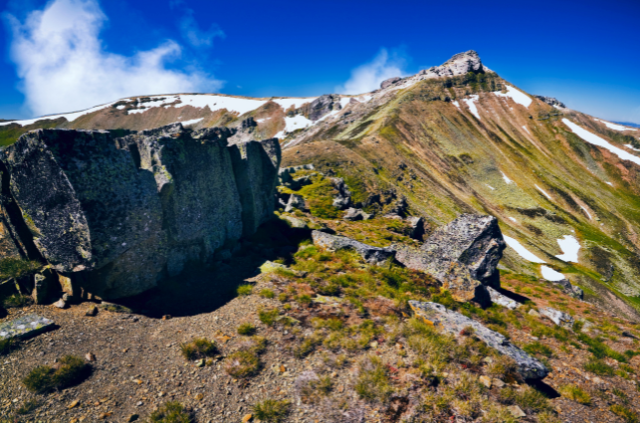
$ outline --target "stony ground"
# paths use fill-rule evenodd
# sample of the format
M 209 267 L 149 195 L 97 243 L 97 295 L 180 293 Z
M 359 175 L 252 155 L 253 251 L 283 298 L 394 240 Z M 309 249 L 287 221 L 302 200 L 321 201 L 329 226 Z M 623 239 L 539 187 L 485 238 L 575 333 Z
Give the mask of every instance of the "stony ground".
M 35 398 L 39 405 L 31 414 L 24 416 L 23 421 L 44 422 L 124 422 L 136 413 L 142 421 L 156 408 L 169 400 L 176 400 L 193 410 L 197 422 L 240 422 L 251 410 L 252 404 L 265 398 L 297 400 L 293 387 L 295 378 L 309 369 L 332 374 L 336 391 L 352 396 L 350 372 L 328 369 L 321 349 L 304 359 L 295 359 L 286 349 L 288 329 L 272 329 L 259 322 L 256 309 L 281 306 L 280 301 L 250 295 L 237 298 L 216 310 L 190 316 L 167 318 L 152 318 L 137 314 L 122 314 L 102 310 L 94 317 L 86 316 L 87 303 L 60 310 L 52 306 L 34 306 L 12 310 L 3 320 L 34 312 L 54 320 L 58 328 L 24 342 L 19 349 L 2 358 L 0 377 L 1 400 L 0 411 L 6 417 L 27 401 Z M 576 383 L 591 394 L 593 402 L 589 407 L 559 396 L 551 400 L 560 420 L 570 422 L 624 422 L 608 410 L 611 405 L 620 402 L 626 394 L 626 403 L 637 404 L 636 377 L 598 377 L 583 370 L 588 354 L 584 349 L 563 346 L 550 337 L 543 341 L 553 349 L 555 355 L 547 361 L 554 369 L 545 381 L 551 391 L 569 383 Z M 212 365 L 198 367 L 181 356 L 179 345 L 196 337 L 207 337 L 217 340 L 223 356 L 234 350 L 241 337 L 236 332 L 237 325 L 251 321 L 258 329 L 258 334 L 268 339 L 268 350 L 260 357 L 264 367 L 256 377 L 237 381 L 224 371 L 221 359 L 215 359 Z M 67 353 L 85 357 L 88 353 L 95 354 L 94 371 L 90 378 L 78 386 L 47 395 L 35 395 L 26 391 L 20 380 L 34 367 L 43 364 L 50 364 Z M 586 310 L 595 318 L 610 318 L 589 305 L 552 292 L 544 298 L 532 298 L 540 306 L 563 299 L 569 306 Z M 323 421 L 310 408 L 294 406 L 288 421 Z M 395 348 L 382 341 L 371 349 L 378 355 L 393 356 Z M 510 332 L 515 343 L 525 344 L 535 338 L 524 330 Z M 637 347 L 637 340 L 621 336 L 616 344 L 620 350 Z M 384 410 L 368 409 L 368 421 L 384 421 Z M 296 316 L 313 313 L 313 308 L 290 310 Z M 521 281 L 507 281 L 504 285 L 517 290 Z

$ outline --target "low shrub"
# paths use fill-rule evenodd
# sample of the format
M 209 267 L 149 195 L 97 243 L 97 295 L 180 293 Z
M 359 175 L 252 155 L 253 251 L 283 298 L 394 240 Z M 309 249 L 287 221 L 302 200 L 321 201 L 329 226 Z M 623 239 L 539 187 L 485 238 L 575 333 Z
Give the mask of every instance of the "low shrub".
M 231 376 L 237 378 L 245 378 L 257 374 L 260 369 L 261 365 L 259 358 L 256 352 L 248 350 L 239 350 L 229 355 L 225 361 L 225 371 Z
M 35 368 L 23 379 L 23 383 L 28 390 L 35 393 L 44 393 L 65 388 L 76 385 L 88 378 L 92 369 L 90 364 L 86 362 L 81 358 L 75 356 L 67 355 L 60 359 L 58 363 L 53 367 L 45 366 L 39 366 Z
M 254 325 L 250 323 L 244 323 L 240 325 L 239 325 L 237 329 L 237 333 L 241 335 L 248 336 L 254 335 L 256 331 L 256 329 Z
M 262 309 L 258 311 L 258 315 L 261 322 L 268 326 L 272 326 L 275 322 L 276 319 L 279 315 L 279 310 L 276 308 L 269 310 L 264 310 Z
M 150 423 L 189 423 L 193 422 L 191 414 L 185 409 L 183 405 L 176 401 L 172 401 L 166 403 L 151 414 L 149 419 Z
M 31 297 L 20 294 L 14 294 L 4 299 L 3 304 L 5 308 L 19 308 L 24 307 L 30 305 L 33 301 Z
M 619 404 L 615 404 L 610 407 L 610 409 L 612 412 L 623 419 L 627 423 L 639 423 L 640 419 L 636 413 L 628 408 Z
M 277 401 L 277 400 L 268 399 L 257 403 L 253 406 L 253 413 L 255 418 L 261 421 L 273 423 L 278 423 L 284 421 L 290 409 L 290 402 L 286 400 Z
M 260 296 L 264 298 L 271 299 L 275 297 L 275 292 L 270 289 L 265 288 L 260 291 Z
M 247 296 L 252 294 L 253 290 L 253 285 L 248 284 L 244 284 L 239 286 L 238 285 L 237 292 L 238 296 Z
M 33 399 L 26 401 L 16 410 L 16 414 L 21 415 L 25 415 L 30 413 L 39 407 L 40 405 L 39 401 L 35 400 L 36 399 Z
M 12 338 L 10 339 L 4 339 L 0 340 L 0 356 L 8 354 L 10 352 L 18 347 L 19 343 L 18 339 Z
M 526 386 L 526 387 L 516 390 L 510 387 L 503 388 L 500 390 L 499 397 L 500 401 L 507 404 L 515 404 L 522 408 L 527 414 L 539 413 L 545 411 L 551 411 L 552 409 L 546 397 L 536 390 Z
M 532 355 L 539 354 L 547 357 L 551 357 L 553 355 L 553 351 L 547 346 L 537 341 L 530 343 L 523 347 L 523 350 Z
M 384 402 L 393 392 L 393 388 L 391 385 L 387 367 L 383 365 L 382 361 L 377 356 L 368 356 L 360 365 L 360 371 L 355 386 L 356 392 L 363 400 Z
M 593 359 L 584 365 L 585 370 L 600 376 L 611 376 L 615 375 L 615 369 L 607 364 L 603 361 L 598 359 Z
M 585 405 L 590 405 L 592 401 L 590 395 L 585 391 L 581 388 L 574 384 L 571 384 L 560 387 L 559 391 L 563 396 L 571 400 L 579 403 Z
M 204 359 L 202 358 L 212 357 L 218 354 L 218 350 L 216 345 L 214 341 L 211 341 L 205 338 L 196 338 L 189 342 L 180 344 L 181 353 L 185 359 L 189 360 Z
M 35 273 L 41 269 L 42 265 L 36 261 L 26 260 L 13 257 L 8 257 L 6 258 L 0 259 L 0 279 L 10 279 L 8 278 L 19 279 Z

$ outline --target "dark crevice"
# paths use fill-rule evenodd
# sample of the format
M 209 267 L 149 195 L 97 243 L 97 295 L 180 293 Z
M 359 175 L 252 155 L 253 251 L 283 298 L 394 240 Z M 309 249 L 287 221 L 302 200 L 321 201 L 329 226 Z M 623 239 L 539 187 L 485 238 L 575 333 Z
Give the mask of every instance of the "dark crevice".
M 27 251 L 22 251 L 27 256 L 26 258 L 46 263 L 45 259 L 40 252 L 34 242 L 34 238 L 32 233 L 24 219 L 20 209 L 10 190 L 10 175 L 4 163 L 0 162 L 0 189 L 2 205 L 5 211 L 5 216 L 8 220 L 12 230 L 9 231 L 14 242 L 21 250 L 23 248 Z

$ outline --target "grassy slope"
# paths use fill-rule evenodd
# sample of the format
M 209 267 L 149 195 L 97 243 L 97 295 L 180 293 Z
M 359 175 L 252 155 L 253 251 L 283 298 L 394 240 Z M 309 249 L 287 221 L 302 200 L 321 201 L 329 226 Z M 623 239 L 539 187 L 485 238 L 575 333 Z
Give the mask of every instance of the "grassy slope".
M 359 119 L 345 125 L 338 122 L 284 152 L 284 166 L 313 162 L 322 170 L 332 169 L 349 181 L 360 181 L 358 189 L 373 192 L 393 188 L 407 197 L 414 208 L 437 225 L 446 223 L 462 212 L 477 211 L 498 217 L 504 233 L 515 238 L 554 268 L 567 274 L 572 281 L 586 288 L 604 285 L 637 307 L 636 297 L 640 289 L 636 250 L 640 246 L 635 225 L 639 218 L 638 177 L 639 168 L 583 141 L 566 128 L 561 120 L 564 116 L 620 146 L 633 140 L 608 129 L 587 116 L 567 110 L 562 112 L 535 99 L 528 108 L 491 93 L 491 86 L 457 81 L 450 88 L 445 81 L 422 81 L 376 106 L 361 105 Z M 576 235 L 582 246 L 579 264 L 570 264 L 553 257 L 562 253 L 556 240 L 566 235 Z M 539 266 L 524 261 L 509 249 L 503 264 L 509 270 L 539 275 Z M 471 92 L 480 95 L 478 107 L 481 118 L 477 119 L 460 99 Z M 444 95 L 458 99 L 461 110 L 448 101 L 443 101 Z M 497 89 L 506 83 L 496 76 L 492 79 Z M 551 200 L 537 190 L 535 184 L 549 194 Z M 513 183 L 504 182 L 503 172 Z

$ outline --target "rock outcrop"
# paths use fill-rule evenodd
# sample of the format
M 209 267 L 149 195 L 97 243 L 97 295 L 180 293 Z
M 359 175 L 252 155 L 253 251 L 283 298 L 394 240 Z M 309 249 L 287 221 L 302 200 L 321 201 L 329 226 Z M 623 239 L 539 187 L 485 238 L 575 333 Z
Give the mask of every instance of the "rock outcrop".
M 333 206 L 334 206 L 342 210 L 349 208 L 351 204 L 351 193 L 347 185 L 342 178 L 331 178 L 331 182 L 333 186 L 338 192 L 333 201 Z
M 499 276 L 497 265 L 506 246 L 496 220 L 493 216 L 471 215 L 462 215 L 458 218 L 435 231 L 419 249 L 396 245 L 392 247 L 396 249 L 396 260 L 409 268 L 430 274 L 442 283 L 445 288 L 451 291 L 453 297 L 458 301 L 468 301 L 473 300 L 483 305 L 488 305 L 491 301 L 485 286 L 499 287 Z
M 540 314 L 548 318 L 557 325 L 562 326 L 570 329 L 574 322 L 574 318 L 570 315 L 559 310 L 549 307 L 545 307 L 540 310 Z
M 417 75 L 423 75 L 427 78 L 449 77 L 467 74 L 469 72 L 479 72 L 487 70 L 483 65 L 477 52 L 471 50 L 466 52 L 457 54 L 453 56 L 441 66 L 433 67 L 422 71 Z
M 389 78 L 383 81 L 382 82 L 380 86 L 381 89 L 385 89 L 390 86 L 402 80 L 401 79 L 400 77 L 391 77 L 393 78 Z
M 336 94 L 327 94 L 319 97 L 310 104 L 309 109 L 309 119 L 315 122 L 323 117 L 329 113 L 333 111 L 341 110 L 342 108 L 340 101 L 340 96 Z
M 536 98 L 552 106 L 554 106 L 562 108 L 566 108 L 565 104 L 553 97 L 542 96 L 540 95 L 535 95 Z
M 112 299 L 134 295 L 154 287 L 163 276 L 180 274 L 187 262 L 207 263 L 218 249 L 236 242 L 241 236 L 253 234 L 258 226 L 270 217 L 274 206 L 274 191 L 280 159 L 278 140 L 254 141 L 227 146 L 227 140 L 234 133 L 226 128 L 209 128 L 197 131 L 185 130 L 180 123 L 158 129 L 134 133 L 118 138 L 104 131 L 39 130 L 25 134 L 14 144 L 4 150 L 1 159 L 9 178 L 9 193 L 21 212 L 21 218 L 28 228 L 37 252 L 61 275 L 71 279 L 72 294 Z
M 539 361 L 535 359 L 519 348 L 513 345 L 509 340 L 499 333 L 491 330 L 479 323 L 457 312 L 446 309 L 443 305 L 430 302 L 420 302 L 411 300 L 409 304 L 417 318 L 447 333 L 457 336 L 464 330 L 471 327 L 473 334 L 503 355 L 510 357 L 516 362 L 520 374 L 524 379 L 533 380 L 540 380 L 546 377 L 550 371 Z
M 352 249 L 361 255 L 364 260 L 371 264 L 380 265 L 393 258 L 396 252 L 391 249 L 375 247 L 359 242 L 347 237 L 333 235 L 315 230 L 311 234 L 315 245 L 330 251 L 335 251 L 343 249 Z

